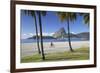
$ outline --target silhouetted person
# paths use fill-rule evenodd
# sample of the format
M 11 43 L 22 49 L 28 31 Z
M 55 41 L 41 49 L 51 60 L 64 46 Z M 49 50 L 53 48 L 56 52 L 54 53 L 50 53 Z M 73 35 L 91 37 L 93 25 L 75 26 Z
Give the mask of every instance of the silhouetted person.
M 49 45 L 53 46 L 55 45 L 51 42 L 51 44 Z

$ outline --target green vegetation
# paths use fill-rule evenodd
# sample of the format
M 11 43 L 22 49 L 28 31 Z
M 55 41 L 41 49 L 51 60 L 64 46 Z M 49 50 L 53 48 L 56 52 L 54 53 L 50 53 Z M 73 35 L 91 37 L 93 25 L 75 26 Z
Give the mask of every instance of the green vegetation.
M 65 61 L 72 60 L 85 60 L 89 59 L 89 48 L 83 47 L 81 48 L 75 49 L 74 52 L 69 51 L 65 52 L 67 51 L 63 52 L 61 52 L 51 53 L 45 54 L 45 60 L 43 61 L 40 54 L 37 53 L 31 56 L 27 56 L 22 58 L 21 61 L 22 63 L 33 62 L 38 62 L 51 61 L 56 61 L 67 60 Z

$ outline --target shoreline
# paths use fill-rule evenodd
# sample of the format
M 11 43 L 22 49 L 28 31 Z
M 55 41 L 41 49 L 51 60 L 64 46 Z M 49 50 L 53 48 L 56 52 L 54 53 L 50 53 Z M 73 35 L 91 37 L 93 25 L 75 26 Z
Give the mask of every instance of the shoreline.
M 50 42 L 44 42 L 43 45 L 45 54 L 46 53 L 51 53 L 56 52 L 60 52 L 69 50 L 69 46 L 68 42 L 53 42 L 53 46 L 49 45 L 52 43 Z M 33 55 L 34 53 L 38 53 L 37 43 L 22 43 L 21 46 L 21 57 Z M 72 48 L 74 49 L 82 47 L 89 47 L 89 41 L 75 41 L 73 42 L 72 40 L 71 45 L 72 43 Z

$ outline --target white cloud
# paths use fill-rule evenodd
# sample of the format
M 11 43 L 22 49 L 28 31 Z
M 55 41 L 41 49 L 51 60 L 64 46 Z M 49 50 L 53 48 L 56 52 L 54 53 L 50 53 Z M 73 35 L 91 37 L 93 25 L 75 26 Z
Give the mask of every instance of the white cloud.
M 32 36 L 36 34 L 32 33 L 27 33 L 26 35 L 26 33 L 21 36 Z
M 73 34 L 77 34 L 75 32 L 71 32 Z
M 32 36 L 36 34 L 30 33 L 27 34 L 30 36 Z
M 23 34 L 25 36 L 28 34 Z
M 54 34 L 52 33 L 43 33 L 44 36 L 52 36 Z
M 42 35 L 45 36 L 52 36 L 53 34 L 54 33 L 49 33 L 43 32 Z M 39 35 L 41 34 L 39 33 L 37 34 Z M 36 35 L 36 34 L 32 34 L 35 35 Z
M 26 33 L 28 34 L 25 33 L 23 34 L 22 34 L 21 38 L 24 39 L 31 37 L 34 35 L 37 35 L 34 33 Z M 51 36 L 55 33 L 44 33 L 46 32 L 42 33 L 44 37 L 45 36 Z M 40 33 L 37 34 L 40 35 Z
M 30 33 L 25 33 L 20 36 L 22 37 L 20 38 L 25 39 L 29 37 L 31 37 L 36 34 Z

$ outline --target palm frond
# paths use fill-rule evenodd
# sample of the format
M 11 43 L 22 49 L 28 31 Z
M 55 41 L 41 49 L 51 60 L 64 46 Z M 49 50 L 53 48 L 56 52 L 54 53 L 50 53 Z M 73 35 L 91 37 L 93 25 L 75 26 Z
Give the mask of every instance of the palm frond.
M 57 14 L 59 18 L 61 21 L 62 22 L 66 20 L 66 14 L 63 12 L 57 12 Z
M 90 18 L 88 17 L 90 16 L 89 13 L 80 13 L 81 16 L 83 16 L 83 21 L 84 23 L 89 25 Z
M 26 15 L 34 17 L 35 13 L 35 11 L 33 10 L 24 10 L 25 15 Z
M 74 22 L 75 21 L 77 17 L 77 13 L 69 13 L 69 18 L 71 22 Z
M 46 11 L 41 11 L 41 15 L 44 16 L 46 16 Z
M 85 14 L 84 17 L 84 22 L 87 24 L 89 24 L 89 14 Z
M 57 12 L 57 14 L 62 22 L 68 20 L 72 22 L 74 22 L 76 20 L 77 16 L 77 14 L 76 13 L 68 12 Z

